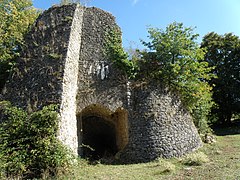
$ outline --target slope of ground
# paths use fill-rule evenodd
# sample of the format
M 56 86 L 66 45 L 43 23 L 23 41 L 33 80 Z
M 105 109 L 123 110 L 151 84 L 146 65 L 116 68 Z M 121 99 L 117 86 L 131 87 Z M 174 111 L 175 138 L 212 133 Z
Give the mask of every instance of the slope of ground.
M 213 144 L 205 144 L 203 148 L 189 156 L 181 158 L 177 158 L 166 160 L 160 159 L 153 162 L 141 164 L 121 165 L 105 165 L 97 162 L 95 165 L 89 165 L 85 160 L 80 160 L 80 165 L 76 169 L 74 175 L 65 177 L 62 179 L 78 179 L 89 180 L 93 179 L 104 180 L 147 180 L 163 179 L 166 180 L 184 180 L 188 179 L 199 180 L 240 180 L 240 126 L 236 125 L 230 128 L 224 128 L 215 130 L 217 142 Z

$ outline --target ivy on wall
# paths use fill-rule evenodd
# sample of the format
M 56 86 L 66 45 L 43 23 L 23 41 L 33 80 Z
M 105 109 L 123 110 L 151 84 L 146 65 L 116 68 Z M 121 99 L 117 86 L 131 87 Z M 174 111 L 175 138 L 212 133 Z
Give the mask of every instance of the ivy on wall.
M 128 75 L 129 78 L 134 78 L 136 74 L 137 66 L 134 62 L 129 60 L 128 57 L 128 55 L 124 50 L 122 46 L 122 42 L 121 33 L 120 29 L 116 27 L 113 27 L 106 33 L 105 38 L 106 43 L 105 44 L 105 52 L 107 56 L 113 63 L 117 68 L 121 70 Z

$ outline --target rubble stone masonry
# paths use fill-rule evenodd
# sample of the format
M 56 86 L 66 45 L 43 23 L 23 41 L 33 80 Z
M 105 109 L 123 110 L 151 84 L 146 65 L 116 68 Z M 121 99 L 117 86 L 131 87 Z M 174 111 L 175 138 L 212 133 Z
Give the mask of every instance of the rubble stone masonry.
M 111 148 L 113 153 L 124 162 L 146 162 L 161 157 L 169 158 L 183 155 L 200 147 L 201 141 L 190 115 L 183 106 L 178 95 L 157 83 L 149 82 L 143 86 L 137 87 L 134 82 L 129 83 L 125 74 L 114 65 L 112 60 L 106 54 L 106 33 L 114 27 L 119 28 L 111 14 L 95 7 L 88 8 L 75 4 L 60 6 L 55 6 L 42 13 L 33 25 L 30 31 L 25 37 L 26 47 L 18 60 L 17 64 L 2 93 L 3 98 L 10 101 L 15 105 L 23 108 L 30 112 L 40 109 L 45 105 L 58 104 L 60 121 L 59 132 L 59 139 L 75 153 L 80 155 L 87 154 L 83 147 L 83 142 L 95 145 L 99 150 L 98 155 L 105 154 Z M 95 136 L 102 137 L 102 140 L 93 140 Z

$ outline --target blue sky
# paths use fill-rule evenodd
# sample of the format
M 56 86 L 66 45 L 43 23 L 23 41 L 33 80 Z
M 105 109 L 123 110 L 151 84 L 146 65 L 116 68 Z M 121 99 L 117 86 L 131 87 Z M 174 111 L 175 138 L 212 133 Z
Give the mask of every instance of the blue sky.
M 220 34 L 231 32 L 240 37 L 240 0 L 82 0 L 82 2 L 88 6 L 94 6 L 112 13 L 116 18 L 117 23 L 121 27 L 123 34 L 123 44 L 126 48 L 130 46 L 141 48 L 141 44 L 139 39 L 147 40 L 147 26 L 162 28 L 164 28 L 169 24 L 175 21 L 184 23 L 185 26 L 189 26 L 196 27 L 195 32 L 200 34 L 200 38 L 209 32 L 213 31 Z M 40 0 L 33 0 L 34 6 L 41 9 L 48 9 L 51 5 L 59 3 L 59 0 L 50 0 L 46 1 Z

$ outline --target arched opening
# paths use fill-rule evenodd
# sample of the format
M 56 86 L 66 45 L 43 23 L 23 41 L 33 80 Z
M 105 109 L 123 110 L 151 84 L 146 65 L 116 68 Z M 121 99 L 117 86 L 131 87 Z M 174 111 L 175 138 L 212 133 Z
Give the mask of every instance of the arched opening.
M 117 109 L 115 112 L 112 112 L 108 109 L 100 105 L 94 104 L 83 109 L 81 113 L 78 116 L 78 133 L 79 151 L 79 155 L 84 158 L 87 158 L 91 160 L 98 160 L 104 158 L 110 158 L 114 157 L 117 152 L 121 151 L 125 147 L 128 142 L 128 125 L 127 118 L 128 116 L 127 111 L 122 108 Z
M 111 156 L 117 153 L 116 136 L 116 132 L 114 124 L 111 123 L 107 121 L 100 117 L 94 116 L 89 116 L 87 117 L 83 117 L 82 120 L 83 133 L 82 138 L 82 144 L 88 146 L 83 148 L 83 157 L 85 157 L 96 160 L 96 159 L 100 159 L 102 157 L 106 157 Z

